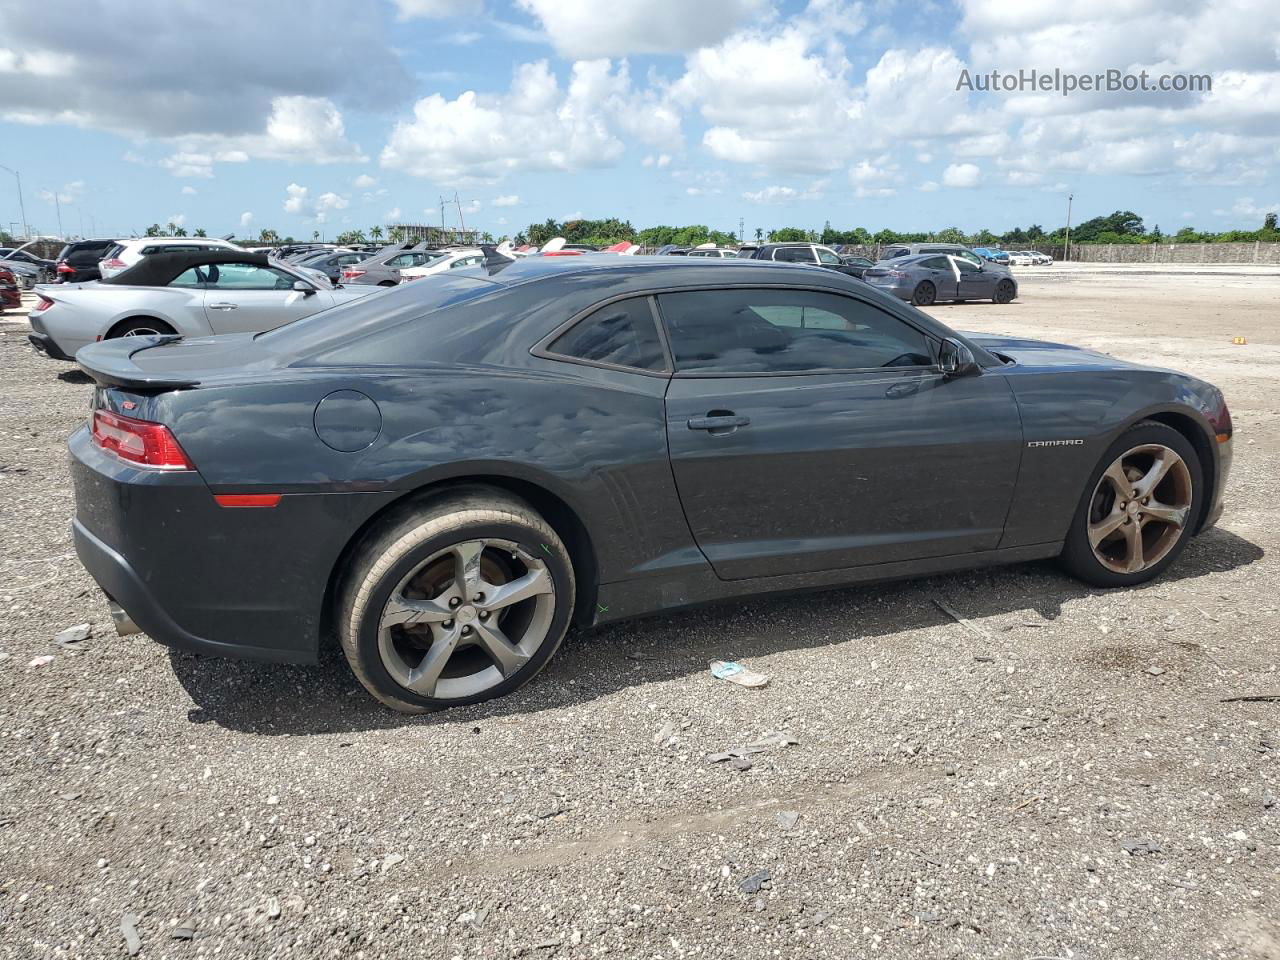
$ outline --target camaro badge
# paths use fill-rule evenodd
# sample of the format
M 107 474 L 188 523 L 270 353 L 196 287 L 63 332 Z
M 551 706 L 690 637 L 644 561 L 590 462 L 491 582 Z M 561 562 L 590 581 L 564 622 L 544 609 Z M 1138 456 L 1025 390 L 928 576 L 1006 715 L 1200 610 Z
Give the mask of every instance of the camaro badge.
M 1066 440 L 1055 440 L 1033 441 L 1028 442 L 1028 447 L 1052 447 L 1065 446 L 1084 445 L 1084 439 L 1068 439 Z

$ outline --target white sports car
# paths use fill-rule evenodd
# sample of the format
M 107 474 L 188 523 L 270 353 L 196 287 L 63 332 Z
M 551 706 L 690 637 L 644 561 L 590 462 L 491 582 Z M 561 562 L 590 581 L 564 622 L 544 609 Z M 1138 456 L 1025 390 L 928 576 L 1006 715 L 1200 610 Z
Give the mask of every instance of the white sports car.
M 212 251 L 153 254 L 112 278 L 96 282 L 37 287 L 39 301 L 28 316 L 33 332 L 27 337 L 37 351 L 53 359 L 72 360 L 78 349 L 95 341 L 119 337 L 173 334 L 189 337 L 264 331 L 314 314 L 335 305 L 383 291 L 377 286 L 336 287 L 315 271 L 302 271 L 258 253 L 216 250 Z

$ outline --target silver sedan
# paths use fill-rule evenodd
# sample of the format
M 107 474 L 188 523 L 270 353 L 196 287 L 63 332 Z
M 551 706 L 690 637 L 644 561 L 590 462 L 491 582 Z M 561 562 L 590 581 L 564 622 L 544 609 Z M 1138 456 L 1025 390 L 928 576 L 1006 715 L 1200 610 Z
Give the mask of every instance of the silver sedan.
M 37 287 L 38 303 L 30 313 L 30 341 L 36 350 L 54 359 L 73 360 L 76 351 L 87 344 L 116 337 L 173 334 L 192 337 L 267 330 L 316 313 L 336 305 L 380 291 L 377 286 L 335 287 L 321 274 L 292 267 L 259 254 L 221 252 L 157 254 L 108 281 Z

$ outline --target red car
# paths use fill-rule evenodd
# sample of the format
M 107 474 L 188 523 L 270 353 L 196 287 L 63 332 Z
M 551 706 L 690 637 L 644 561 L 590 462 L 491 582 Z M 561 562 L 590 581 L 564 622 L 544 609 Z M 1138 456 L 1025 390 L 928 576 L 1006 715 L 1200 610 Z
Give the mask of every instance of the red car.
M 8 308 L 18 308 L 21 304 L 21 295 L 17 279 L 9 269 L 0 268 L 0 312 Z

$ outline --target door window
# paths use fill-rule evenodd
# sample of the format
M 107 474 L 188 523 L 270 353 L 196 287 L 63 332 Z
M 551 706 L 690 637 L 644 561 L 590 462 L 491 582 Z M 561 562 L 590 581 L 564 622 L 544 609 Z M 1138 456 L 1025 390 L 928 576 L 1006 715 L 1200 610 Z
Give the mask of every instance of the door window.
M 759 289 L 709 291 L 663 294 L 658 297 L 678 372 L 733 374 L 786 373 L 926 366 L 933 363 L 927 339 L 920 331 L 877 307 L 854 298 L 813 291 Z
M 402 253 L 386 261 L 386 266 L 396 268 L 413 266 L 418 265 L 425 261 L 416 259 L 413 253 Z
M 841 265 L 842 262 L 839 256 L 831 251 L 818 247 L 817 252 L 818 259 L 821 264 L 828 265 Z
M 666 363 L 649 303 L 645 297 L 605 305 L 586 317 L 552 342 L 548 349 L 549 353 L 591 362 L 621 366 L 651 371 L 666 370 Z
M 208 265 L 200 269 L 206 278 L 206 288 L 225 292 L 237 290 L 291 290 L 295 281 L 293 276 L 275 268 L 248 263 L 225 263 Z
M 957 257 L 954 261 L 961 275 L 976 274 L 980 268 L 966 260 Z

